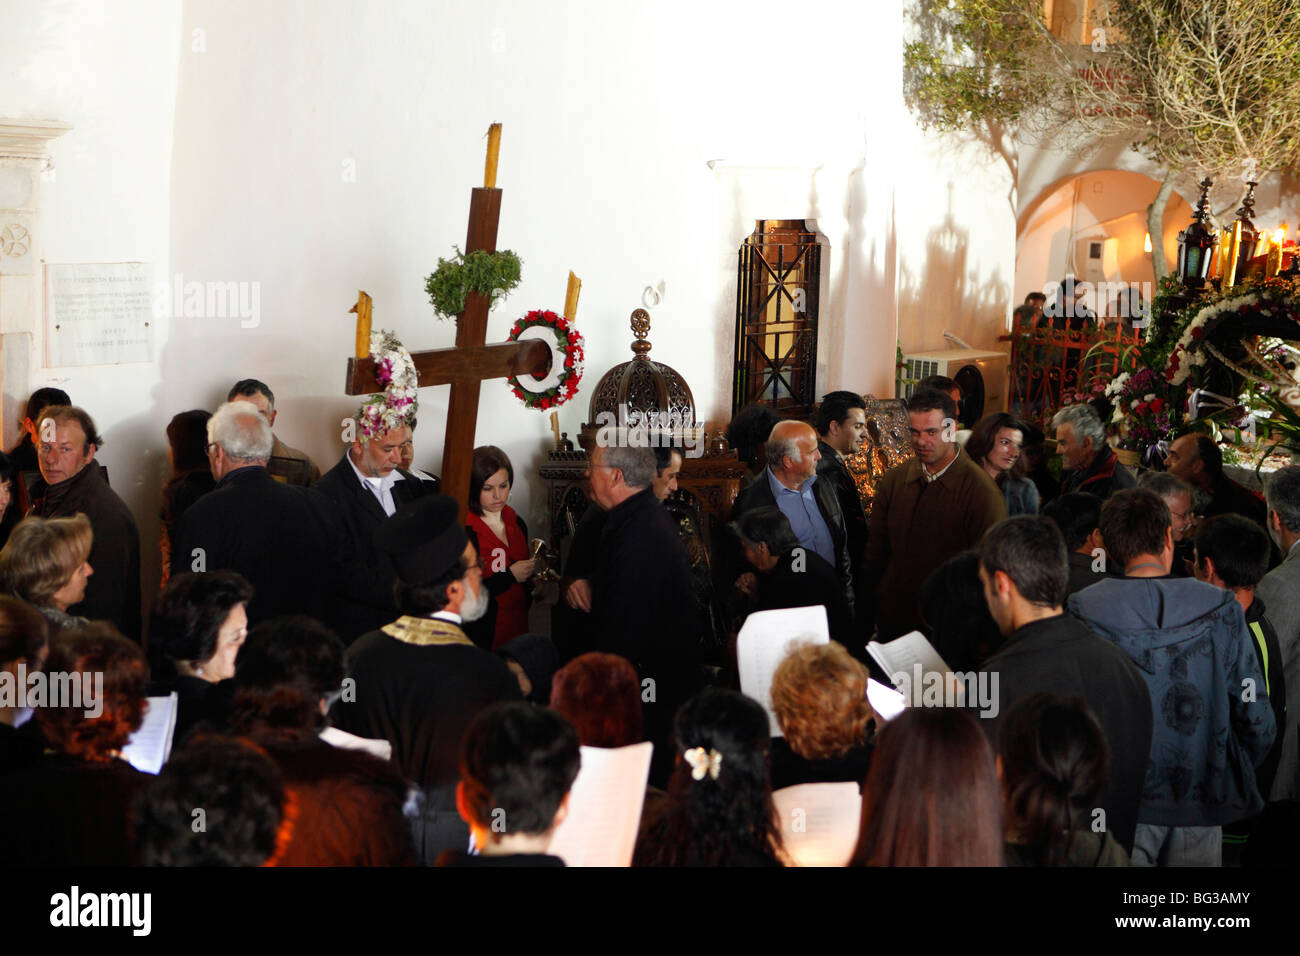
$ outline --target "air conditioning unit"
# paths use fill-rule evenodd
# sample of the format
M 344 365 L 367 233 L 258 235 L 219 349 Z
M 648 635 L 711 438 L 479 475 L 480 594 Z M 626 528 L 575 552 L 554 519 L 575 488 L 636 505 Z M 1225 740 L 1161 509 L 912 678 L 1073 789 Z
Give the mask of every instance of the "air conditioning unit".
M 987 414 L 1007 409 L 1009 355 L 1003 352 L 968 349 L 946 349 L 904 354 L 900 378 L 896 383 L 896 395 L 901 398 L 910 398 L 918 381 L 932 375 L 942 375 L 953 379 L 962 389 L 963 399 L 959 418 L 962 424 L 969 427 Z

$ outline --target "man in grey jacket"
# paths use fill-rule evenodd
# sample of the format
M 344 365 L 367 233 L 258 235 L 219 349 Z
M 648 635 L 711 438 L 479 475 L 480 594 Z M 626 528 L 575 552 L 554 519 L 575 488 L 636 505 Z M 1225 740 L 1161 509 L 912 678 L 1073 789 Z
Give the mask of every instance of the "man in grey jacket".
M 1174 555 L 1171 514 L 1163 500 L 1148 489 L 1117 491 L 1102 508 L 1100 527 L 1107 552 L 1126 577 L 1093 584 L 1069 598 L 1069 608 L 1100 636 L 1113 642 L 1138 665 L 1150 691 L 1154 726 L 1132 857 L 1134 865 L 1222 865 L 1222 826 L 1258 813 L 1265 805 L 1256 785 L 1255 769 L 1266 757 L 1276 735 L 1276 724 L 1241 606 L 1231 593 L 1193 579 L 1169 577 Z
M 1282 658 L 1283 678 L 1286 685 L 1300 693 L 1300 546 L 1300 466 L 1293 465 L 1277 471 L 1266 485 L 1267 523 L 1270 534 L 1284 556 L 1283 562 L 1261 580 L 1255 591 L 1266 605 L 1266 616 L 1276 632 Z M 1293 703 L 1288 707 L 1285 729 L 1279 727 L 1279 733 L 1285 733 L 1280 759 L 1271 792 L 1266 797 L 1271 801 L 1300 799 L 1300 704 Z

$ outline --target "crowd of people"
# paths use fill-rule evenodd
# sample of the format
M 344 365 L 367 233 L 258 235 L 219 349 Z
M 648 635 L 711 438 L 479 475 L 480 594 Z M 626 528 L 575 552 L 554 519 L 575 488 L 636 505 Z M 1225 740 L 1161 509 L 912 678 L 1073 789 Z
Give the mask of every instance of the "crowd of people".
M 0 692 L 0 818 L 20 822 L 12 862 L 179 865 L 559 865 L 550 840 L 567 816 L 584 749 L 654 744 L 633 866 L 790 864 L 772 794 L 798 784 L 855 783 L 862 798 L 853 865 L 1107 866 L 1260 863 L 1291 853 L 1300 789 L 1300 727 L 1285 691 L 1300 685 L 1300 466 L 1277 471 L 1260 497 L 1227 478 L 1218 446 L 1206 436 L 1180 436 L 1165 471 L 1136 476 L 1117 460 L 1094 408 L 1065 407 L 1052 422 L 1063 471 L 1050 474 L 1042 432 L 1003 412 L 960 428 L 956 384 L 938 377 L 921 383 L 906 404 L 914 456 L 882 476 L 867 510 L 847 463 L 866 441 L 866 402 L 853 392 L 829 392 L 810 422 L 780 419 L 770 408 L 741 409 L 727 432 L 750 471 L 708 562 L 725 587 L 730 652 L 710 657 L 707 635 L 716 625 L 672 511 L 683 454 L 617 436 L 591 450 L 589 507 L 572 538 L 549 631 L 538 623 L 528 526 L 508 503 L 518 475 L 500 447 L 475 448 L 467 519 L 433 477 L 413 468 L 413 418 L 357 434 L 326 472 L 274 436 L 275 397 L 262 381 L 240 380 L 217 410 L 181 412 L 167 427 L 172 469 L 161 505 L 164 583 L 142 604 L 137 524 L 95 457 L 103 442 L 90 415 L 55 388 L 31 396 L 21 444 L 0 460 L 0 678 L 6 687 L 39 672 L 87 693 L 27 702 Z M 891 680 L 866 646 L 921 631 L 954 672 L 991 676 L 993 706 L 910 706 L 889 721 L 871 706 L 868 683 Z M 824 605 L 831 643 L 794 646 L 773 673 L 770 708 L 738 692 L 733 635 L 751 612 Z M 134 769 L 122 755 L 153 697 L 177 699 L 174 750 L 156 777 Z

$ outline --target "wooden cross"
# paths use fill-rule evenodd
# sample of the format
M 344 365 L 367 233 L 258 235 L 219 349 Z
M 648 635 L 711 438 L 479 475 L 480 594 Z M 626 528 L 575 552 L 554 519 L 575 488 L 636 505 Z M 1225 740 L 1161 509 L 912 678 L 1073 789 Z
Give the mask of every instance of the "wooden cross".
M 550 348 L 538 339 L 490 345 L 485 345 L 489 298 L 470 289 L 463 312 L 458 316 L 455 348 L 411 352 L 420 387 L 451 384 L 443 449 L 442 491 L 458 499 L 462 523 L 467 510 L 481 381 L 526 374 L 543 377 L 550 371 Z M 499 148 L 500 124 L 493 124 L 490 131 L 484 188 L 473 188 L 465 252 L 495 251 L 502 190 L 495 187 L 497 152 Z M 380 391 L 375 375 L 375 363 L 369 356 L 371 299 L 362 291 L 353 310 L 358 313 L 356 356 L 348 360 L 345 393 L 353 396 Z

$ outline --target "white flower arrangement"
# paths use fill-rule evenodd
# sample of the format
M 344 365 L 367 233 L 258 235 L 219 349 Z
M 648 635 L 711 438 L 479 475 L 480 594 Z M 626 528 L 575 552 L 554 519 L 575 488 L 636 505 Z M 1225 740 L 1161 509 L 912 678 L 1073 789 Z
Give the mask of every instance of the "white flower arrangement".
M 357 420 L 360 431 L 369 439 L 413 422 L 418 409 L 418 375 L 409 352 L 390 330 L 377 330 L 371 334 L 371 357 L 375 363 L 375 378 L 384 391 L 372 395 L 358 411 Z

